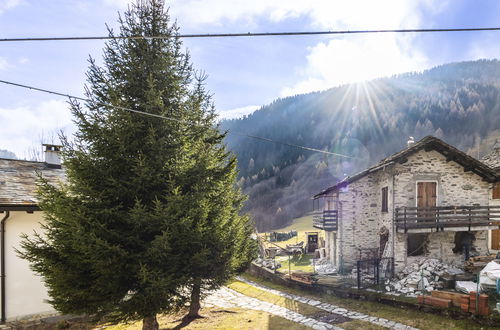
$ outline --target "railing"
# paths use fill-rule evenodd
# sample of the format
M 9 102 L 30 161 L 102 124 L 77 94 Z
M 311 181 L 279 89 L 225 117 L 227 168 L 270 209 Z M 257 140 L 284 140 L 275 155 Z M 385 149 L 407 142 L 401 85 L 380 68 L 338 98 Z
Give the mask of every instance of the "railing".
M 316 228 L 327 231 L 338 231 L 338 214 L 337 210 L 324 210 L 322 211 L 315 211 L 313 214 L 313 226 Z
M 412 229 L 425 229 L 434 228 L 437 230 L 443 230 L 448 227 L 466 227 L 470 228 L 480 226 L 493 226 L 500 225 L 500 206 L 441 206 L 439 207 L 406 207 L 396 208 L 395 218 L 397 229 L 404 229 L 405 232 Z

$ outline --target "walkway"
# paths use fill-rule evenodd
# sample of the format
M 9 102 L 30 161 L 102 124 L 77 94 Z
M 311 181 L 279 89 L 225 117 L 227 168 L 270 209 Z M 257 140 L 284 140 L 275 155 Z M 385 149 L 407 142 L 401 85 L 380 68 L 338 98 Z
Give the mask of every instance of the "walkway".
M 305 316 L 280 306 L 254 298 L 246 296 L 227 287 L 223 287 L 215 292 L 205 299 L 205 305 L 214 305 L 219 307 L 228 308 L 234 307 L 264 311 L 310 327 L 314 329 L 343 329 L 330 323 L 323 322 L 325 319 L 325 315 L 315 318 Z M 393 321 L 345 309 L 334 305 L 292 294 L 282 292 L 242 278 L 238 277 L 238 280 L 266 292 L 295 301 L 313 306 L 326 312 L 329 316 L 325 320 L 341 320 L 344 322 L 350 319 L 357 319 L 391 329 L 418 330 L 418 329 Z

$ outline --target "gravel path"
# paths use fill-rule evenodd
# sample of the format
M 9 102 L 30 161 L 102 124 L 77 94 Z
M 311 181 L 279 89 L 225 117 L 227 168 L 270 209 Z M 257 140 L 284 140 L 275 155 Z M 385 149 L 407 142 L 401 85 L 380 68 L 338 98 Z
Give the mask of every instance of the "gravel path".
M 356 311 L 349 310 L 330 304 L 292 294 L 282 292 L 245 279 L 237 276 L 238 280 L 262 290 L 285 298 L 310 305 L 331 313 L 338 314 L 353 319 L 359 319 L 365 321 L 384 327 L 394 329 L 417 330 L 418 329 L 393 321 L 378 317 L 356 312 Z

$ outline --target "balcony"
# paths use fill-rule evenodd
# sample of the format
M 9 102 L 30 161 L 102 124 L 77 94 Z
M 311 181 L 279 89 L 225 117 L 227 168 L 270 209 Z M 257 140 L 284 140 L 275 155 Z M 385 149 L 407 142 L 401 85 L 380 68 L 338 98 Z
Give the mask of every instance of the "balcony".
M 321 230 L 330 231 L 338 231 L 338 214 L 337 210 L 324 210 L 322 211 L 317 211 L 313 212 L 313 227 Z
M 411 233 L 441 231 L 460 231 L 477 230 L 500 229 L 500 206 L 442 206 L 440 207 L 406 207 L 396 208 L 395 220 L 396 224 L 396 228 L 398 232 L 409 232 Z

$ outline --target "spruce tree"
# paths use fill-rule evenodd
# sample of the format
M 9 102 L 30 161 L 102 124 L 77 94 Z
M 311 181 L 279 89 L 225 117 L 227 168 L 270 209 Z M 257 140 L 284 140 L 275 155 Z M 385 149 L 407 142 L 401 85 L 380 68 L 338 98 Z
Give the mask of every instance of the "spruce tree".
M 97 318 L 105 317 L 113 322 L 143 320 L 143 329 L 158 329 L 157 313 L 174 311 L 191 302 L 190 316 L 197 316 L 204 290 L 217 288 L 236 272 L 241 271 L 253 256 L 255 245 L 250 236 L 252 230 L 247 217 L 238 215 L 244 199 L 236 187 L 236 161 L 223 144 L 224 135 L 219 132 L 211 99 L 204 87 L 204 77 L 194 73 L 188 54 L 183 52 L 176 25 L 171 23 L 161 0 L 137 1 L 120 19 L 119 37 L 164 35 L 163 39 L 139 39 L 121 38 L 111 39 L 105 46 L 102 68 L 91 58 L 85 95 L 90 101 L 85 104 L 70 102 L 78 130 L 72 142 L 63 136 L 63 157 L 68 181 L 55 186 L 40 178 L 39 203 L 45 215 L 44 233 L 31 238 L 25 236 L 20 254 L 31 263 L 31 268 L 42 276 L 48 288 L 51 304 L 62 313 L 93 315 Z M 122 108 L 133 109 L 148 113 L 157 117 L 127 111 Z

